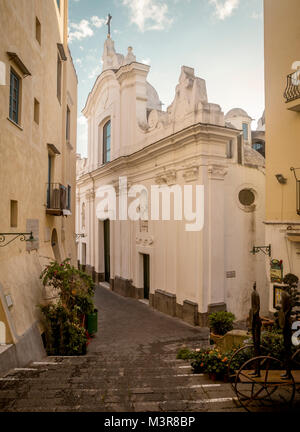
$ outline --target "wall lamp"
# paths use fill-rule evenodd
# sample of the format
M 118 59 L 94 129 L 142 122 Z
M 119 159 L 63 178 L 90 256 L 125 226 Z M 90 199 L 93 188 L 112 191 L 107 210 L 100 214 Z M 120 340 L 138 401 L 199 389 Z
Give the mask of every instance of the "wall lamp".
M 279 174 L 275 175 L 275 176 L 280 184 L 285 184 L 287 183 L 287 179 L 281 174 Z
M 0 248 L 2 248 L 8 245 L 18 238 L 20 239 L 20 241 L 30 242 L 34 242 L 35 240 L 32 232 L 28 233 L 0 233 Z M 13 236 L 13 238 L 7 242 L 6 237 L 10 237 L 8 236 Z M 25 238 L 28 236 L 29 236 L 29 238 Z
M 271 245 L 267 245 L 269 246 L 254 246 L 251 252 L 250 250 L 250 253 L 254 255 L 255 255 L 261 252 L 262 252 L 270 257 L 271 257 L 272 251 Z

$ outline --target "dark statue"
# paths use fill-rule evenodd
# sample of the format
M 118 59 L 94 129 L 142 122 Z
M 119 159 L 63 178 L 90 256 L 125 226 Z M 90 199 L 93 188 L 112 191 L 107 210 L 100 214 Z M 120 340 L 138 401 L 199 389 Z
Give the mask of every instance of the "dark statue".
M 254 357 L 260 357 L 261 330 L 262 324 L 260 316 L 260 297 L 256 289 L 256 281 L 253 286 L 253 290 L 251 296 L 251 304 L 250 315 L 250 323 L 253 340 L 254 348 Z M 254 376 L 260 377 L 260 371 L 259 362 L 257 362 L 256 369 L 253 373 Z
M 279 312 L 279 325 L 283 332 L 284 343 L 285 355 L 285 360 L 284 360 L 286 371 L 285 373 L 281 375 L 281 379 L 291 379 L 291 365 L 290 365 L 292 353 L 292 344 L 291 337 L 292 339 L 291 317 L 292 307 L 290 295 L 285 291 L 283 291 L 282 294 L 281 304 L 281 308 Z

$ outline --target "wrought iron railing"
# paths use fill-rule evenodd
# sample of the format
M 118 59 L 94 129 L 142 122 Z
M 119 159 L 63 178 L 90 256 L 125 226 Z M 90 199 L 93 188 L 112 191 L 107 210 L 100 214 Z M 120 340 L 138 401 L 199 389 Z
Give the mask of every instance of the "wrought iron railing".
M 56 210 L 62 210 L 67 209 L 67 188 L 61 184 L 59 183 L 48 183 L 47 186 L 47 209 Z
M 287 76 L 287 85 L 286 89 L 284 93 L 284 96 L 286 100 L 286 103 L 293 101 L 300 98 L 300 81 L 299 72 L 293 72 Z

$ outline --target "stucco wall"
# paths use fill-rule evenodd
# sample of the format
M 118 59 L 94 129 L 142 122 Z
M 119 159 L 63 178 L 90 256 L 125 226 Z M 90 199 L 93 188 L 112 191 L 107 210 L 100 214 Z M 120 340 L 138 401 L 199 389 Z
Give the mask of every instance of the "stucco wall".
M 75 243 L 75 178 L 77 103 L 77 79 L 67 46 L 67 1 L 61 1 L 61 9 L 59 13 L 55 0 L 46 0 L 42 2 L 38 0 L 0 0 L 0 28 L 1 38 L 0 61 L 4 62 L 6 70 L 6 84 L 0 87 L 0 186 L 1 190 L 0 213 L 0 233 L 28 232 L 28 220 L 36 220 L 35 250 L 29 250 L 28 244 L 18 239 L 4 248 L 0 248 L 0 281 L 4 295 L 11 294 L 13 305 L 5 315 L 15 342 L 39 320 L 38 306 L 45 294 L 39 277 L 44 265 L 54 258 L 53 251 L 50 240 L 53 229 L 57 230 L 62 259 L 70 257 L 75 265 L 77 259 Z M 72 215 L 66 218 L 46 215 L 46 184 L 48 180 L 48 144 L 52 144 L 59 150 L 60 155 L 55 156 L 53 182 L 72 186 Z M 16 52 L 32 75 L 22 79 L 21 118 L 19 127 L 8 120 L 9 109 L 10 71 L 11 66 L 21 73 L 7 55 L 7 51 Z M 63 43 L 68 60 L 63 63 L 62 94 L 61 104 L 57 98 L 57 43 Z M 10 200 L 18 200 L 18 225 L 14 229 L 10 225 Z M 66 144 L 66 103 L 71 109 L 71 130 L 70 145 Z M 33 117 L 35 97 L 40 103 L 39 125 L 35 123 Z M 37 16 L 41 24 L 41 46 L 35 38 L 35 23 Z

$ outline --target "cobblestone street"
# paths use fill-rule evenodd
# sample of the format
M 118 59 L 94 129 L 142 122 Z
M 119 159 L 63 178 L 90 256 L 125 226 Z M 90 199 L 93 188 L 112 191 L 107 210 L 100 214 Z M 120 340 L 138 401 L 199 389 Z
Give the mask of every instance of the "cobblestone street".
M 99 332 L 89 346 L 88 355 L 84 357 L 49 357 L 41 362 L 33 363 L 26 368 L 13 370 L 0 380 L 0 411 L 48 411 L 91 411 L 112 412 L 129 411 L 133 412 L 150 411 L 232 411 L 245 412 L 237 404 L 230 384 L 214 383 L 204 376 L 192 374 L 189 363 L 176 359 L 176 353 L 180 347 L 185 346 L 192 348 L 201 347 L 207 343 L 208 334 L 207 330 L 193 328 L 179 321 L 152 310 L 146 305 L 138 301 L 121 297 L 102 287 L 96 289 L 96 304 L 99 310 Z

